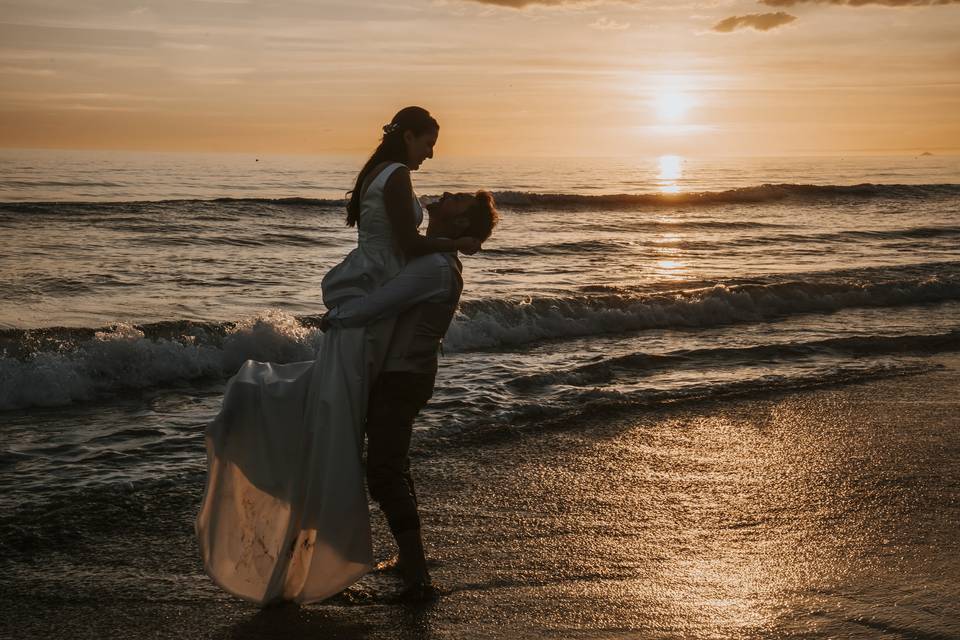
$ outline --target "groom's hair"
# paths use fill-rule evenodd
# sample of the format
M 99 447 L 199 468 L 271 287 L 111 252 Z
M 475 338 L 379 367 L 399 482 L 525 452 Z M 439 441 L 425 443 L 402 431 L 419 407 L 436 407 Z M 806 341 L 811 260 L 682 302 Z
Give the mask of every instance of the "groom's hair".
M 464 213 L 469 220 L 469 226 L 463 231 L 462 235 L 476 238 L 482 242 L 487 240 L 500 219 L 500 215 L 495 206 L 493 195 L 488 191 L 481 190 L 475 193 L 475 201 Z

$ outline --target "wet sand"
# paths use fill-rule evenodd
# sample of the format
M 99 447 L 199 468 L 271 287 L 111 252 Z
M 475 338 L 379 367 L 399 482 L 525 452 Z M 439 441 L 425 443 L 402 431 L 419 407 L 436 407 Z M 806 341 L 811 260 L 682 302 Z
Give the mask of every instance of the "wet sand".
M 520 429 L 492 429 L 442 440 L 418 439 L 414 463 L 434 578 L 447 592 L 438 603 L 418 609 L 390 603 L 397 584 L 392 576 L 376 573 L 329 603 L 262 611 L 220 592 L 202 575 L 191 527 L 202 483 L 174 483 L 127 495 L 115 521 L 62 531 L 62 545 L 32 552 L 22 543 L 0 563 L 0 636 L 93 638 L 114 637 L 189 638 L 656 638 L 903 637 L 937 639 L 960 636 L 960 359 L 941 359 L 946 368 L 931 373 L 828 388 L 681 405 L 652 412 L 621 412 Z M 378 555 L 387 557 L 392 551 L 380 516 L 375 514 Z

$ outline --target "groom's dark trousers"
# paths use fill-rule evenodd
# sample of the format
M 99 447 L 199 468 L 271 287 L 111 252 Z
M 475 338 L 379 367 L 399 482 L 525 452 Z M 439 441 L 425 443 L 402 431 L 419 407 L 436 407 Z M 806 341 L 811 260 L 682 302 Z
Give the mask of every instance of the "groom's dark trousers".
M 435 376 L 431 374 L 407 372 L 384 372 L 377 379 L 371 392 L 367 420 L 367 481 L 371 496 L 380 506 L 387 519 L 391 531 L 396 534 L 420 527 L 414 483 L 410 471 L 409 450 L 414 419 L 432 395 Z
M 449 281 L 450 292 L 443 300 L 421 302 L 398 316 L 383 368 L 372 387 L 369 399 L 366 428 L 367 436 L 367 482 L 371 496 L 380 506 L 394 535 L 420 527 L 416 495 L 410 470 L 409 453 L 413 422 L 432 395 L 437 370 L 439 347 L 456 310 L 462 289 L 461 264 L 455 257 L 451 257 L 453 277 Z

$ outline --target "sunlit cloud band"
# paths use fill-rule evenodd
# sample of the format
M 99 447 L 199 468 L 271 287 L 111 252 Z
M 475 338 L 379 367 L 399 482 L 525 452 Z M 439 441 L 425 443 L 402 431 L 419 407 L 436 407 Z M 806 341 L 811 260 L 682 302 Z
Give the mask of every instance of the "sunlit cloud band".
M 859 6 L 876 5 L 892 7 L 925 6 L 934 6 L 943 5 L 960 4 L 960 0 L 759 0 L 760 3 L 772 7 L 791 7 L 806 4 L 826 4 L 844 6 Z

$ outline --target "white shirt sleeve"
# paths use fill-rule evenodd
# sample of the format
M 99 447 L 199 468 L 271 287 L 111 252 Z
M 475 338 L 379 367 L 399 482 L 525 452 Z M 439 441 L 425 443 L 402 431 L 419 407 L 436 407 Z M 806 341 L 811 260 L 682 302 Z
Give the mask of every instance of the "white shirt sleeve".
M 397 276 L 367 295 L 349 300 L 331 310 L 327 318 L 332 326 L 344 328 L 364 326 L 384 318 L 399 314 L 420 302 L 448 300 L 452 293 L 453 276 L 448 258 L 441 254 L 434 253 L 418 257 L 407 263 Z

